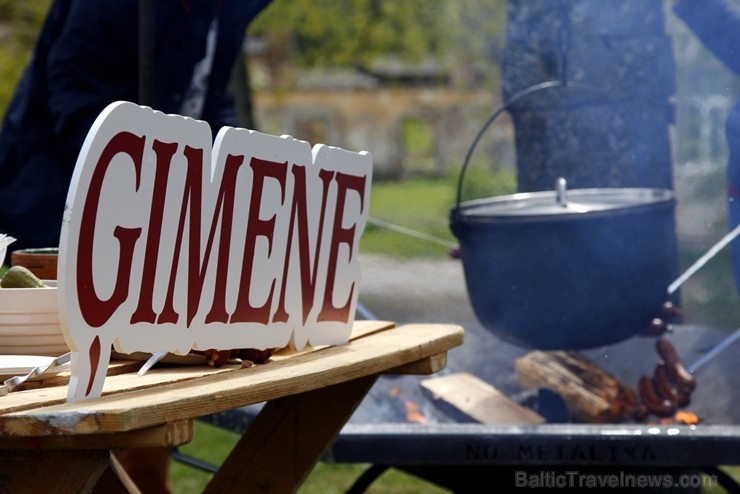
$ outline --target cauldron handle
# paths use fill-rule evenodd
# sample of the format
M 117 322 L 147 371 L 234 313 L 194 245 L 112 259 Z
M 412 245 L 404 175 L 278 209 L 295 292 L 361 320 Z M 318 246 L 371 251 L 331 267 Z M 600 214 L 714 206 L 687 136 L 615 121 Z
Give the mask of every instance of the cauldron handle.
M 584 89 L 598 91 L 598 89 L 585 85 L 569 83 L 559 80 L 552 80 L 536 84 L 528 87 L 515 94 L 501 105 L 487 120 L 477 134 L 471 144 L 466 154 L 458 181 L 456 197 L 456 206 L 455 210 L 458 210 L 462 199 L 462 188 L 464 176 L 473 153 L 479 141 L 490 126 L 503 112 L 508 110 L 514 103 L 534 93 L 542 90 L 556 87 Z

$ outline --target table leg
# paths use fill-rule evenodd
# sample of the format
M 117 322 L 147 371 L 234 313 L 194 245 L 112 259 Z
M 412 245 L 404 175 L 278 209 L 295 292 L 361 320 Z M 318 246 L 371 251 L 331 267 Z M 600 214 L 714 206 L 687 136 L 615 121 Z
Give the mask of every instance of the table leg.
M 83 450 L 0 450 L 0 494 L 28 492 L 41 493 L 63 492 L 86 493 L 90 491 L 100 476 L 109 465 L 110 454 L 108 450 Z
M 103 473 L 98 480 L 90 494 L 142 494 L 141 490 L 131 478 L 115 456 L 111 453 L 108 467 Z M 157 483 L 158 489 L 151 490 L 148 492 L 168 492 L 168 487 L 161 488 Z M 167 472 L 163 473 L 165 479 L 165 485 Z
M 358 379 L 278 399 L 267 403 L 214 476 L 204 492 L 209 493 L 238 492 L 269 492 L 284 493 L 295 492 L 316 464 L 324 450 L 336 436 L 375 382 L 378 376 L 367 376 Z

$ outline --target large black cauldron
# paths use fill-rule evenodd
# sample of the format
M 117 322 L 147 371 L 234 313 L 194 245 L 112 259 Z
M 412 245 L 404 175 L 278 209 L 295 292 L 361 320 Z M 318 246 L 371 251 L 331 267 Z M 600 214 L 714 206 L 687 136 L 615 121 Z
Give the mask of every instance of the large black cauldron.
M 459 203 L 450 212 L 450 227 L 459 241 L 468 293 L 476 316 L 485 327 L 502 339 L 521 346 L 545 349 L 578 349 L 595 347 L 620 341 L 649 328 L 653 318 L 659 317 L 664 303 L 668 298 L 667 287 L 676 278 L 678 265 L 675 230 L 675 198 L 670 190 L 634 188 L 565 190 L 565 181 L 560 179 L 556 190 L 517 194 Z

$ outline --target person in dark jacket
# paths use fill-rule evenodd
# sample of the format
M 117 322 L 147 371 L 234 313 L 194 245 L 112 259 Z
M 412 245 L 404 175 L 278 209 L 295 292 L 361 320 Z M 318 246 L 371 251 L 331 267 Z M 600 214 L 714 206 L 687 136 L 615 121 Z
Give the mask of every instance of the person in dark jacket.
M 79 151 L 94 120 L 109 103 L 122 100 L 140 103 L 139 0 L 55 0 L 42 27 L 31 61 L 22 76 L 6 113 L 0 135 L 0 231 L 18 239 L 8 249 L 58 247 L 64 207 L 71 178 Z M 215 133 L 224 125 L 239 126 L 233 99 L 227 90 L 234 64 L 241 53 L 247 26 L 268 4 L 270 0 L 150 0 L 153 9 L 151 41 L 151 80 L 147 82 L 148 106 L 166 113 L 175 113 L 207 121 Z M 168 493 L 168 448 L 118 450 L 115 456 L 143 493 Z
M 78 153 L 91 125 L 99 113 L 111 102 L 123 100 L 141 103 L 166 113 L 176 113 L 207 121 L 216 133 L 222 125 L 239 126 L 233 100 L 227 89 L 234 64 L 241 52 L 247 26 L 270 0 L 150 0 L 153 9 L 151 41 L 153 77 L 148 91 L 151 101 L 139 101 L 139 0 L 54 0 L 40 34 L 31 61 L 23 74 L 7 110 L 0 135 L 0 231 L 18 239 L 8 250 L 58 246 L 65 200 Z
M 711 53 L 729 69 L 735 73 L 740 75 L 740 9 L 725 0 L 675 0 L 673 10 L 677 15 Z M 733 229 L 740 224 L 740 100 L 730 108 L 725 124 L 725 134 L 728 147 L 727 178 L 728 213 L 729 228 Z M 740 239 L 736 238 L 731 244 L 734 274 L 736 287 L 740 288 Z

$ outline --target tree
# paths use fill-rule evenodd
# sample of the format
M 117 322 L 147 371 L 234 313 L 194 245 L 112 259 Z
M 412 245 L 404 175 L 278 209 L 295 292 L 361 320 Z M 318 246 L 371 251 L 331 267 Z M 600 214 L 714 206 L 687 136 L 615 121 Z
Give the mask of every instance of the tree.
M 498 82 L 498 64 L 495 56 L 503 45 L 506 10 L 506 0 L 274 0 L 272 5 L 250 26 L 250 34 L 263 36 L 270 46 L 272 56 L 282 63 L 294 64 L 300 67 L 350 66 L 368 69 L 381 58 L 395 58 L 410 64 L 432 60 L 457 73 L 473 71 L 484 75 L 489 83 Z M 52 0 L 34 0 L 30 1 L 0 0 L 0 114 L 4 111 L 25 65 L 30 57 L 37 36 Z
M 50 5 L 51 0 L 37 0 L 20 2 L 16 0 L 0 0 L 0 114 L 4 114 L 7 105 L 14 91 L 23 68 L 30 58 L 36 38 Z
M 454 1 L 402 0 L 276 0 L 250 27 L 249 34 L 265 36 L 274 56 L 290 58 L 290 62 L 301 67 L 352 66 L 367 69 L 374 62 L 383 57 L 393 57 L 410 64 L 432 59 L 455 71 L 461 62 L 498 76 L 498 66 L 489 56 L 497 53 L 503 43 L 507 0 L 460 0 Z

